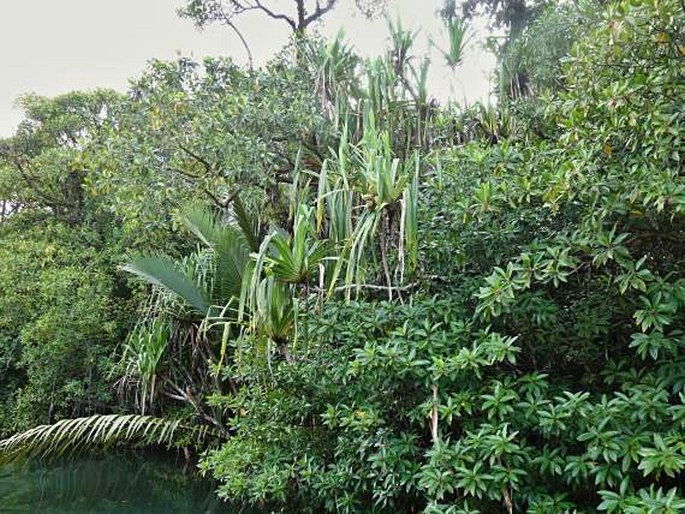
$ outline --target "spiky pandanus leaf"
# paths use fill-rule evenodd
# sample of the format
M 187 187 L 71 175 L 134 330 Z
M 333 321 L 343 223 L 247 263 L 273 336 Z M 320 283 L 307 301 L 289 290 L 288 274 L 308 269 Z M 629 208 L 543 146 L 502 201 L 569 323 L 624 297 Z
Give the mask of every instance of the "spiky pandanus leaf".
M 428 74 L 431 63 L 430 59 L 424 58 L 420 64 L 418 70 L 413 66 L 411 67 L 413 82 L 409 87 L 416 103 L 420 105 L 425 105 L 428 101 Z
M 291 236 L 281 230 L 275 231 L 266 238 L 258 253 L 254 255 L 256 266 L 251 288 L 254 292 L 266 265 L 278 280 L 288 283 L 301 284 L 308 283 L 311 274 L 317 270 L 320 263 L 325 259 L 330 247 L 327 241 L 317 240 L 314 222 L 314 208 L 300 204 L 296 216 L 293 232 Z
M 465 49 L 469 39 L 469 29 L 468 25 L 464 20 L 457 18 L 445 19 L 445 28 L 447 33 L 448 45 L 448 50 L 441 50 L 448 66 L 454 68 L 461 64 L 464 54 Z
M 275 342 L 286 342 L 290 340 L 295 323 L 292 291 L 287 284 L 277 281 L 272 275 L 260 281 L 255 294 L 256 301 L 253 312 L 254 322 L 259 331 Z
M 387 24 L 391 46 L 390 51 L 390 56 L 395 72 L 399 76 L 404 76 L 406 69 L 413 57 L 410 51 L 414 45 L 418 31 L 412 32 L 403 28 L 400 18 L 393 22 L 391 17 L 387 17 Z
M 123 270 L 138 276 L 150 284 L 158 286 L 174 294 L 203 316 L 206 314 L 211 304 L 208 292 L 201 287 L 187 274 L 180 270 L 176 262 L 164 255 L 150 255 L 146 256 L 135 256 L 121 266 Z
M 0 465 L 28 458 L 42 458 L 57 457 L 67 454 L 72 454 L 81 450 L 103 448 L 122 443 L 135 443 L 149 445 L 171 445 L 178 430 L 189 430 L 195 432 L 196 437 L 203 438 L 209 433 L 206 428 L 189 428 L 182 425 L 180 420 L 170 420 L 148 416 L 130 414 L 126 415 L 115 414 L 113 415 L 96 415 L 88 417 L 61 420 L 51 425 L 39 426 L 0 441 Z
M 332 242 L 339 246 L 347 240 L 351 235 L 353 231 L 353 223 L 354 193 L 349 190 L 338 189 L 331 192 L 326 199 L 329 228 L 329 237 Z
M 172 328 L 168 321 L 157 318 L 148 323 L 142 324 L 129 334 L 124 347 L 124 354 L 123 359 L 129 361 L 129 367 L 140 379 L 142 396 L 140 400 L 142 414 L 144 414 L 148 403 L 154 402 L 156 381 L 157 375 L 162 357 L 166 350 L 170 340 Z
M 365 277 L 365 270 L 364 261 L 368 248 L 372 243 L 372 237 L 376 232 L 381 220 L 382 210 L 365 210 L 359 218 L 351 240 L 351 244 L 347 260 L 347 267 L 345 279 L 345 285 L 348 286 L 355 284 L 359 285 L 364 283 Z M 351 289 L 347 289 L 347 296 L 349 300 L 351 293 Z
M 404 191 L 403 196 L 403 200 L 401 228 L 401 242 L 406 248 L 409 258 L 410 269 L 414 270 L 417 266 L 418 262 L 418 217 L 417 213 L 418 209 L 418 191 L 419 177 L 421 162 L 417 151 L 414 157 L 415 167 L 415 172 L 412 180 Z

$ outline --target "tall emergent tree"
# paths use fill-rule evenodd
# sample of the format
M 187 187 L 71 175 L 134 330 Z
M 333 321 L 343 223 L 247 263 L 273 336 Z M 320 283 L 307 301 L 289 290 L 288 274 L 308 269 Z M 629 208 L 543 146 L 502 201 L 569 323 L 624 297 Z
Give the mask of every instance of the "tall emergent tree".
M 217 23 L 227 26 L 238 36 L 246 50 L 251 66 L 252 57 L 248 42 L 236 24 L 236 19 L 245 13 L 256 12 L 274 20 L 285 22 L 296 36 L 303 36 L 310 26 L 318 21 L 340 4 L 339 0 L 290 0 L 286 2 L 290 7 L 283 9 L 282 2 L 270 0 L 188 0 L 185 6 L 178 11 L 181 16 L 192 19 L 198 28 L 203 28 L 209 25 Z M 358 8 L 366 17 L 371 17 L 382 11 L 388 0 L 354 0 Z

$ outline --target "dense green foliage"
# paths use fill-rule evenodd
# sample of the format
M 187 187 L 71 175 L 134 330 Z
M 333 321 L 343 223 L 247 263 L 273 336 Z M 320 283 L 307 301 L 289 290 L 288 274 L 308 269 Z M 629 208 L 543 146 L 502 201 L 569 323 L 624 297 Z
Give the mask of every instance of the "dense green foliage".
M 52 100 L 29 96 L 23 99 L 26 118 L 14 137 L 1 142 L 0 169 L 2 198 L 11 214 L 0 223 L 0 367 L 0 434 L 51 421 L 57 416 L 78 416 L 95 413 L 113 404 L 110 375 L 114 364 L 116 343 L 125 336 L 128 329 L 127 318 L 136 310 L 131 291 L 115 270 L 121 255 L 122 241 L 117 226 L 96 212 L 101 199 L 89 197 L 86 190 L 88 178 L 94 174 L 87 163 L 89 140 L 100 132 L 106 107 L 119 101 L 114 92 L 99 91 L 92 93 L 72 93 Z
M 613 512 L 679 512 L 685 505 L 675 492 L 685 469 L 683 431 L 685 362 L 683 355 L 683 224 L 682 138 L 684 94 L 681 15 L 670 4 L 612 7 L 595 29 L 576 44 L 565 67 L 565 91 L 546 106 L 549 125 L 556 127 L 552 141 L 529 134 L 490 147 L 477 143 L 431 154 L 435 166 L 423 170 L 419 220 L 422 270 L 428 289 L 404 306 L 370 301 L 346 305 L 331 303 L 309 321 L 309 339 L 301 348 L 301 362 L 271 372 L 257 364 L 237 367 L 247 385 L 224 402 L 239 414 L 232 424 L 237 434 L 203 464 L 224 482 L 221 493 L 250 500 L 295 501 L 299 509 L 343 511 L 528 512 L 606 511 Z
M 360 60 L 340 38 L 329 43 L 302 39 L 263 70 L 245 71 L 226 61 L 153 63 L 124 99 L 112 95 L 94 119 L 50 115 L 7 142 L 0 183 L 7 203 L 21 207 L 3 221 L 0 283 L 7 292 L 0 305 L 1 431 L 43 422 L 50 403 L 59 419 L 110 410 L 133 410 L 212 429 L 204 445 L 180 435 L 175 442 L 204 450 L 199 467 L 220 481 L 219 493 L 228 499 L 299 512 L 553 513 L 586 512 L 676 513 L 685 509 L 685 221 L 685 110 L 685 10 L 675 0 L 633 0 L 613 3 L 551 6 L 505 49 L 511 77 L 528 76 L 526 90 L 502 95 L 499 107 L 461 111 L 429 102 L 425 62 L 412 55 L 413 35 L 392 22 L 388 53 L 371 61 Z M 58 422 L 60 439 L 72 446 L 99 418 Z M 47 428 L 14 437 L 18 453 L 51 445 Z M 80 127 L 73 146 L 39 130 L 49 119 L 51 127 Z M 454 66 L 460 61 L 462 26 L 454 21 L 455 45 L 444 55 Z M 564 31 L 572 20 L 583 20 L 582 28 Z M 101 418 L 123 428 L 127 418 Z M 141 292 L 134 276 L 153 286 Z M 167 426 L 155 416 L 149 430 Z M 137 304 L 137 320 L 125 316 Z
M 101 271 L 113 265 L 90 244 L 97 245 L 97 236 L 91 233 L 75 234 L 56 223 L 33 227 L 10 220 L 1 229 L 3 243 L 0 249 L 0 287 L 4 293 L 0 296 L 0 360 L 2 364 L 2 408 L 0 412 L 0 427 L 5 431 L 28 428 L 38 422 L 48 422 L 52 412 L 75 416 L 96 412 L 112 402 L 112 393 L 105 378 L 112 367 L 113 350 L 117 339 L 124 336 L 119 322 L 126 311 L 126 298 L 118 298 L 116 280 Z

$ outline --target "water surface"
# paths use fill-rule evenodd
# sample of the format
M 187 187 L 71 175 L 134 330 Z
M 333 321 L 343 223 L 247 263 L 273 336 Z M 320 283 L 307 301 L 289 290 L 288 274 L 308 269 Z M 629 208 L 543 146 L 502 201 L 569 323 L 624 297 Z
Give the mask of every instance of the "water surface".
M 255 511 L 228 506 L 214 495 L 215 484 L 196 475 L 191 468 L 184 471 L 185 466 L 182 460 L 176 461 L 148 455 L 142 456 L 79 457 L 49 464 L 32 464 L 0 468 L 0 513 L 6 514 L 246 514 Z

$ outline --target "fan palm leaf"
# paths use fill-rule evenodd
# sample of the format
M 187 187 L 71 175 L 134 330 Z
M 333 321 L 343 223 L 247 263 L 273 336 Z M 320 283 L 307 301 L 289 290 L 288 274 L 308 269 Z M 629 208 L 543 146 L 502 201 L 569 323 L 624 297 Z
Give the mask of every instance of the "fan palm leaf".
M 134 256 L 120 268 L 133 274 L 151 284 L 162 288 L 172 293 L 204 317 L 211 305 L 209 292 L 197 284 L 188 273 L 180 270 L 176 262 L 167 256 L 161 255 Z
M 236 196 L 233 201 L 233 210 L 238 226 L 240 227 L 251 252 L 255 252 L 259 250 L 260 243 L 259 230 L 258 224 L 255 221 L 255 217 L 249 214 L 246 209 L 239 196 Z
M 235 198 L 234 208 L 237 225 L 224 224 L 219 216 L 206 207 L 199 205 L 189 205 L 184 209 L 183 220 L 186 226 L 213 254 L 213 275 L 210 280 L 199 280 L 194 270 L 189 268 L 185 269 L 177 262 L 165 255 L 135 256 L 123 265 L 121 269 L 136 275 L 149 283 L 160 287 L 173 294 L 204 317 L 213 304 L 225 304 L 233 298 L 239 298 L 251 248 L 259 248 L 256 228 L 239 200 Z
M 213 296 L 216 303 L 224 303 L 235 297 L 239 297 L 245 269 L 248 260 L 251 247 L 258 247 L 256 231 L 240 202 L 236 212 L 238 226 L 230 225 L 223 223 L 216 214 L 206 207 L 199 205 L 189 205 L 184 211 L 184 222 L 190 231 L 198 237 L 203 243 L 215 252 L 216 270 L 215 283 L 218 289 Z

